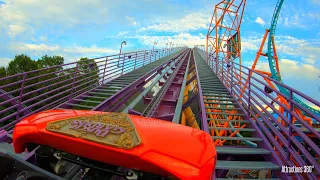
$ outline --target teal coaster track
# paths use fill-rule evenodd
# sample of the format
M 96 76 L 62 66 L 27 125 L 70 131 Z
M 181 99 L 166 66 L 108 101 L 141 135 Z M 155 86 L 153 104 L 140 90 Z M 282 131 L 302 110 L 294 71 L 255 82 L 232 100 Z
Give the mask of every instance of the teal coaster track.
M 271 23 L 271 26 L 269 30 L 269 34 L 268 41 L 267 50 L 268 62 L 271 74 L 272 74 L 271 78 L 276 80 L 282 83 L 284 83 L 281 78 L 280 74 L 277 69 L 276 67 L 274 55 L 273 43 L 272 39 L 273 39 L 275 35 L 276 27 L 277 23 L 284 0 L 278 0 L 275 8 Z M 293 96 L 294 101 L 318 116 L 320 116 L 320 110 L 318 110 L 305 103 L 299 99 L 297 97 Z M 276 85 L 281 92 L 282 93 L 289 97 L 290 97 L 290 93 L 288 89 L 285 88 L 278 84 L 276 84 Z M 219 28 L 219 32 L 218 45 L 220 46 L 222 34 L 222 30 L 223 29 Z M 225 0 L 225 9 L 229 5 L 230 1 L 231 0 Z M 221 22 L 221 26 L 223 23 L 224 18 L 222 17 Z
M 283 83 L 284 83 L 281 78 L 280 74 L 277 69 L 276 66 L 274 56 L 273 42 L 272 39 L 275 35 L 276 27 L 279 16 L 284 0 L 278 0 L 273 16 L 271 23 L 271 26 L 269 30 L 268 45 L 267 50 L 268 62 L 271 74 L 272 74 L 271 78 Z M 309 105 L 303 102 L 299 99 L 297 97 L 293 96 L 294 101 L 295 101 L 302 106 L 318 116 L 320 116 L 320 110 L 315 109 Z M 276 84 L 279 89 L 281 92 L 289 97 L 290 95 L 290 91 L 278 84 Z
M 277 23 L 280 13 L 284 0 L 278 0 L 275 8 L 271 23 L 271 26 L 269 30 L 269 33 L 267 49 L 268 62 L 270 69 L 271 74 L 272 74 L 271 78 L 278 81 L 283 83 L 282 78 L 281 80 L 280 72 L 277 70 L 274 56 L 273 41 L 274 43 L 273 39 L 275 35 L 276 27 Z M 296 97 L 293 96 L 294 101 L 310 111 L 314 114 L 318 116 L 320 116 L 320 111 L 316 109 L 315 109 L 310 106 L 306 104 Z M 290 93 L 288 89 L 285 88 L 278 84 L 275 85 L 279 88 L 280 92 L 289 97 L 290 97 Z M 222 35 L 222 28 L 220 27 L 218 31 L 218 36 L 219 34 L 218 41 L 218 47 L 220 47 Z M 256 143 L 249 141 L 244 141 L 245 144 L 249 146 L 256 147 L 257 145 Z M 224 9 L 226 9 L 230 3 L 231 0 L 225 0 L 224 3 L 225 1 Z M 224 16 L 222 16 L 220 23 L 222 26 L 224 21 Z M 238 137 L 242 137 L 241 133 L 236 133 L 237 138 Z M 220 54 L 219 53 L 218 56 L 218 60 L 220 56 Z M 221 12 L 224 13 L 226 12 Z

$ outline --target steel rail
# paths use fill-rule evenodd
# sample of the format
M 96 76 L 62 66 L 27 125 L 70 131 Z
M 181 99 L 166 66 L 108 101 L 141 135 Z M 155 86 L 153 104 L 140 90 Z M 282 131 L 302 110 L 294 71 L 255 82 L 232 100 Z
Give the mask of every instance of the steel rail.
M 175 114 L 172 120 L 172 122 L 179 124 L 180 124 L 180 119 L 182 110 L 184 94 L 185 89 L 186 85 L 187 77 L 189 73 L 189 68 L 191 57 L 193 56 L 193 52 L 191 49 L 190 54 L 188 60 L 186 69 L 183 80 L 181 88 L 179 95 L 179 96 L 175 110 Z
M 182 59 L 179 63 L 175 68 L 175 69 L 168 79 L 166 81 L 159 91 L 156 95 L 151 101 L 142 113 L 143 116 L 152 117 L 154 117 L 156 109 L 158 108 L 165 95 L 173 81 L 177 74 L 180 69 L 185 61 L 185 58 L 190 54 L 190 50 L 188 50 L 181 59 Z
M 320 174 L 320 166 L 314 159 L 308 150 L 297 141 L 293 135 L 293 131 L 305 141 L 308 146 L 317 154 L 320 155 L 320 148 L 297 125 L 292 123 L 292 118 L 294 118 L 309 130 L 309 134 L 313 135 L 317 138 L 320 138 L 320 133 L 315 130 L 312 126 L 307 123 L 293 111 L 293 107 L 298 108 L 309 115 L 317 121 L 319 121 L 319 118 L 306 108 L 302 106 L 294 100 L 292 95 L 289 96 L 276 89 L 274 89 L 257 77 L 265 78 L 287 89 L 292 94 L 294 93 L 299 95 L 303 98 L 319 107 L 320 107 L 320 103 L 298 91 L 280 82 L 266 76 L 256 71 L 233 62 L 229 67 L 225 64 L 221 67 L 225 70 L 231 68 L 236 71 L 232 71 L 232 78 L 226 73 L 218 73 L 226 88 L 239 103 L 239 107 L 248 115 L 252 115 L 249 119 L 251 122 L 254 118 L 255 122 L 251 123 L 255 128 L 262 138 L 265 146 L 269 151 L 274 152 L 273 146 L 275 146 L 275 150 L 280 154 L 272 153 L 272 162 L 282 165 L 293 166 L 296 162 L 300 165 L 314 165 L 314 169 Z M 289 108 L 279 102 L 261 89 L 261 86 L 267 87 L 273 90 L 273 92 L 285 98 L 289 103 Z M 242 74 L 242 79 L 252 73 L 250 84 L 251 88 L 244 93 L 248 96 L 240 96 L 241 92 L 240 86 L 246 83 L 240 79 L 240 71 Z M 279 111 L 275 105 L 268 102 L 269 100 L 276 102 L 279 106 L 284 108 L 287 112 L 288 116 Z M 274 116 L 275 113 L 277 115 L 288 124 L 288 126 L 282 125 Z M 263 104 L 268 105 L 273 112 L 272 114 L 266 109 Z M 306 158 L 304 161 L 296 151 L 300 151 Z M 278 141 L 275 140 L 274 136 L 278 136 Z M 307 175 L 311 178 L 316 178 L 312 175 Z M 280 145 L 281 142 L 284 146 L 284 147 Z M 232 86 L 228 86 L 231 82 Z M 296 175 L 298 179 L 300 175 Z M 283 148 L 287 149 L 285 152 Z M 248 108 L 250 105 L 251 109 Z
M 124 89 L 118 92 L 102 102 L 92 110 L 103 111 L 107 109 L 108 109 L 115 104 L 118 100 L 123 98 L 122 95 L 130 92 L 133 88 L 138 86 L 140 84 L 147 78 L 155 72 L 161 71 L 163 68 L 163 67 L 172 62 L 172 60 L 180 56 L 184 51 L 179 53 L 178 54 L 169 60 L 163 63 L 157 67 L 153 69 L 146 74 L 144 75 L 140 78 L 136 80 Z
M 182 59 L 180 58 L 176 58 L 175 61 L 171 62 L 169 66 L 168 66 L 164 69 L 162 70 L 161 75 L 159 75 L 155 78 L 153 80 L 152 84 L 145 89 L 138 97 L 125 108 L 122 112 L 127 113 L 130 111 L 128 110 L 132 108 L 141 100 L 142 100 L 145 95 L 152 89 L 165 74 L 174 66 L 175 66 L 176 62 L 178 62 Z

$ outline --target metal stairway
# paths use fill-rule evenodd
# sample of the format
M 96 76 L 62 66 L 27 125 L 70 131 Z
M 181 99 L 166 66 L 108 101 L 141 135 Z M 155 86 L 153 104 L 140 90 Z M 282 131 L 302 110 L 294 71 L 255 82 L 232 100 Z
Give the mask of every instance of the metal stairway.
M 226 131 L 232 134 L 236 131 L 256 133 L 256 128 L 236 128 L 231 125 L 239 123 L 241 127 L 250 125 L 248 118 L 238 106 L 236 101 L 214 73 L 198 53 L 199 52 L 195 51 L 195 59 L 198 71 L 198 74 L 203 95 L 204 105 L 205 103 L 207 121 L 211 123 L 209 130 L 213 140 L 217 146 L 216 148 L 218 157 L 216 168 L 216 173 L 219 177 L 222 174 L 226 174 L 226 170 L 232 171 L 247 170 L 280 170 L 279 166 L 260 157 L 270 156 L 270 151 L 259 147 L 238 147 L 236 148 L 230 144 L 234 141 L 239 141 L 243 143 L 248 141 L 253 142 L 261 142 L 263 139 L 252 136 L 250 137 L 245 137 L 241 136 L 237 137 L 229 136 L 221 136 L 223 131 Z M 255 156 L 259 156 L 258 160 L 243 157 L 248 155 Z M 219 146 L 219 142 L 226 142 L 223 144 L 229 144 L 228 146 Z M 223 126 L 217 126 L 218 123 Z M 238 117 L 235 120 L 234 117 Z
M 132 71 L 119 77 L 99 86 L 95 88 L 88 92 L 82 94 L 72 99 L 67 102 L 56 107 L 56 108 L 61 109 L 76 109 L 89 110 L 93 109 L 106 100 L 118 92 L 122 91 L 126 87 L 130 86 L 132 83 L 140 78 L 144 75 L 151 71 L 155 68 L 168 61 L 179 53 L 179 52 L 167 56 L 159 60 L 153 62 L 138 69 Z
M 123 106 L 129 114 L 135 104 L 141 101 L 145 103 L 153 100 L 159 107 L 154 105 L 152 113 L 158 118 L 168 120 L 180 115 L 178 109 L 182 106 L 177 106 L 179 100 L 184 98 L 183 86 L 193 81 L 198 82 L 194 95 L 184 104 L 182 108 L 190 106 L 190 102 L 198 98 L 195 108 L 199 108 L 198 104 L 201 104 L 200 110 L 197 114 L 201 113 L 200 124 L 203 130 L 211 134 L 218 156 L 215 175 L 218 179 L 227 177 L 232 178 L 252 179 L 252 177 L 242 177 L 248 174 L 256 176 L 254 178 L 265 179 L 262 174 L 271 173 L 270 177 L 279 177 L 283 179 L 292 179 L 291 174 L 279 173 L 279 167 L 284 166 L 302 166 L 311 165 L 315 167 L 313 173 L 305 174 L 292 174 L 299 179 L 317 179 L 320 171 L 319 158 L 320 151 L 318 140 L 320 136 L 319 130 L 313 128 L 294 114 L 296 121 L 300 122 L 300 126 L 296 124 L 287 125 L 280 122 L 270 113 L 264 105 L 271 106 L 276 114 L 281 117 L 283 122 L 288 121 L 289 117 L 276 110 L 276 101 L 268 94 L 263 92 L 263 87 L 268 87 L 264 84 L 256 81 L 251 82 L 251 88 L 247 93 L 248 100 L 238 92 L 241 87 L 237 82 L 242 76 L 236 77 L 236 70 L 230 75 L 230 70 L 240 66 L 222 64 L 223 68 L 217 63 L 218 68 L 214 67 L 216 62 L 212 61 L 209 65 L 205 62 L 203 53 L 195 50 L 191 53 L 188 64 L 185 58 L 190 50 L 183 48 L 183 50 L 158 60 L 151 60 L 151 56 L 146 58 L 146 51 L 129 53 L 122 57 L 125 61 L 125 65 L 119 66 L 114 65 L 119 61 L 120 55 L 115 55 L 101 58 L 97 66 L 101 74 L 103 70 L 103 76 L 91 75 L 91 72 L 87 72 L 86 80 L 77 76 L 77 63 L 73 63 L 73 68 L 60 70 L 68 73 L 57 77 L 49 77 L 42 82 L 37 79 L 46 75 L 40 75 L 36 77 L 31 76 L 32 72 L 16 75 L 7 78 L 22 77 L 22 80 L 5 85 L 2 87 L 13 87 L 17 85 L 21 86 L 20 90 L 20 96 L 13 97 L 7 96 L 8 100 L 0 103 L 18 104 L 12 99 L 17 99 L 19 104 L 17 111 L 0 118 L 0 122 L 15 119 L 0 130 L 0 150 L 14 154 L 11 144 L 14 124 L 32 113 L 54 108 L 63 108 L 118 112 L 123 110 Z M 151 98 L 146 95 L 156 83 L 162 88 L 158 96 Z M 25 160 L 31 159 L 34 155 L 34 150 L 18 156 Z M 14 92 L 19 92 L 19 87 L 11 90 L 0 92 L 0 96 Z M 46 86 L 33 90 L 27 89 L 45 82 Z M 113 69 L 124 72 L 119 78 L 116 73 L 110 73 Z M 320 118 L 316 117 L 306 110 L 302 110 L 319 122 Z M 97 77 L 99 83 L 91 83 L 92 77 Z M 255 97 L 255 91 L 260 91 L 260 97 Z M 320 103 L 310 100 L 316 106 L 320 107 Z M 187 81 L 187 76 L 194 71 L 191 78 Z M 1 112 L 8 111 L 13 107 L 9 107 Z M 299 94 L 297 90 L 291 89 L 295 94 Z M 275 105 L 269 104 L 271 100 L 275 101 Z M 177 65 L 184 60 L 179 69 Z M 34 82 L 28 83 L 24 87 L 23 82 Z M 36 92 L 35 97 L 29 95 Z M 135 66 L 137 61 L 141 66 Z M 304 94 L 300 95 L 308 100 Z M 151 63 L 146 65 L 145 60 Z M 123 67 L 130 68 L 131 72 Z M 229 76 L 234 78 L 228 81 Z M 160 110 L 166 113 L 159 114 Z M 241 173 L 248 170 L 250 173 Z M 257 171 L 261 172 L 259 177 Z M 162 108 L 161 103 L 166 107 Z M 192 64 L 189 70 L 189 64 Z

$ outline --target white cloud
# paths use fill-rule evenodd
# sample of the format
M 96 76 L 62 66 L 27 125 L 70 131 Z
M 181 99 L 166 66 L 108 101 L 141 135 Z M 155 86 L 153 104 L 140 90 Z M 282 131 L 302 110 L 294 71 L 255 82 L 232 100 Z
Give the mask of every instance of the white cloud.
M 57 22 L 63 23 L 65 25 L 80 23 L 86 23 L 90 21 L 96 23 L 99 21 L 104 19 L 102 15 L 106 15 L 106 6 L 104 5 L 104 1 L 97 0 L 93 1 L 89 0 L 75 1 L 71 1 L 57 0 L 53 1 L 49 0 L 19 0 L 15 1 L 9 0 L 5 0 L 6 4 L 2 5 L 0 12 L 2 16 L 2 20 L 9 22 L 24 22 L 41 21 L 39 23 L 43 23 L 44 21 Z M 83 8 L 87 10 L 86 12 L 83 12 Z
M 310 26 L 310 17 L 306 17 L 306 13 L 299 8 L 295 8 L 297 7 L 290 5 L 285 8 L 286 10 L 283 12 L 282 12 L 278 21 L 278 24 L 283 25 L 287 27 L 300 28 L 306 29 L 307 27 L 306 25 Z
M 320 0 L 311 0 L 311 2 L 317 5 L 320 5 Z
M 125 32 L 120 32 L 116 35 L 119 36 L 123 36 L 128 34 L 128 31 L 123 31 Z
M 130 23 L 129 24 L 134 26 L 138 24 L 137 23 L 133 17 L 126 16 L 126 18 L 125 16 L 126 20 Z
M 182 32 L 186 32 L 194 30 L 205 29 L 207 29 L 210 22 L 210 14 L 203 12 L 196 12 L 187 15 L 179 19 L 163 20 L 153 22 L 153 25 L 146 26 L 139 29 L 138 32 L 150 31 L 167 32 L 178 32 L 178 33 Z
M 206 44 L 205 43 L 205 37 L 199 36 L 194 36 L 189 33 L 182 33 L 172 36 L 142 36 L 136 37 L 140 39 L 141 43 L 142 43 L 145 45 L 149 45 L 155 43 L 153 42 L 158 42 L 158 46 L 165 47 L 167 42 L 173 42 L 174 45 L 175 43 L 174 48 L 177 44 L 181 44 L 186 45 L 190 47 L 194 47 L 194 45 Z
M 12 59 L 5 57 L 0 57 L 0 67 L 7 66 L 8 64 Z
M 93 45 L 90 47 L 86 47 L 74 45 L 73 46 L 63 47 L 56 45 L 48 45 L 43 43 L 39 44 L 19 43 L 11 43 L 9 47 L 9 49 L 15 52 L 23 53 L 26 52 L 58 52 L 77 53 L 114 53 L 118 52 L 117 50 L 113 50 L 108 48 L 100 47 L 95 46 L 97 45 Z
M 71 1 L 57 0 L 53 1 L 49 0 L 4 0 L 4 4 L 1 4 L 0 9 L 0 33 L 6 33 L 11 39 L 23 33 L 23 36 L 19 36 L 19 40 L 30 42 L 30 40 L 35 41 L 39 36 L 35 33 L 43 30 L 46 31 L 61 31 L 62 33 L 67 29 L 76 25 L 101 24 L 107 22 L 107 15 L 109 6 L 105 6 L 105 2 L 102 0 L 93 0 Z M 4 36 L 0 34 L 0 42 Z M 43 42 L 43 40 L 39 39 Z
M 242 52 L 251 51 L 256 51 L 258 50 L 258 46 L 254 44 L 251 42 L 246 41 L 242 41 L 241 44 L 241 50 Z
M 302 24 L 300 18 L 299 19 L 299 15 L 296 14 L 294 15 L 289 17 L 285 17 L 284 20 L 284 25 L 288 27 L 296 27 L 305 28 L 305 25 Z
M 101 54 L 106 53 L 117 53 L 118 51 L 107 48 L 98 47 L 95 45 L 94 45 L 90 47 L 75 46 L 63 48 L 62 47 L 63 51 L 73 53 L 83 53 L 81 54 L 90 53 L 100 53 L 98 54 L 103 53 Z
M 35 59 L 47 54 L 48 55 L 56 55 L 63 56 L 65 60 L 65 63 L 76 60 L 82 57 L 89 57 L 91 58 L 96 57 L 100 57 L 104 56 L 108 54 L 117 54 L 118 50 L 111 49 L 103 47 L 99 47 L 95 45 L 88 47 L 79 46 L 75 45 L 69 46 L 64 47 L 56 45 L 50 45 L 42 43 L 38 44 L 20 43 L 14 43 L 16 42 L 12 43 L 8 46 L 8 50 L 9 50 L 15 54 L 19 54 L 23 53 Z M 8 59 L 1 60 L 4 58 L 0 58 L 0 65 L 7 65 L 8 61 Z
M 281 76 L 287 78 L 301 79 L 316 80 L 320 74 L 320 69 L 317 68 L 312 65 L 309 64 L 299 63 L 297 61 L 286 59 L 282 59 L 279 61 Z M 260 70 L 270 72 L 268 62 L 259 62 L 256 67 Z
M 128 14 L 134 14 L 139 13 L 139 17 L 150 18 L 154 17 L 158 14 L 178 14 L 175 9 L 180 5 L 171 3 L 165 3 L 158 1 L 136 0 L 132 1 L 124 0 L 80 0 L 35 0 L 2 0 L 5 4 L 1 4 L 0 13 L 0 27 L 5 22 L 18 22 L 31 23 L 39 25 L 44 25 L 50 22 L 50 24 L 57 24 L 61 26 L 58 28 L 71 27 L 75 25 L 81 25 L 105 24 L 112 21 L 118 23 L 123 20 L 129 21 L 133 25 L 138 25 L 138 22 Z
M 38 52 L 50 52 L 55 51 L 61 48 L 57 45 L 51 46 L 41 43 L 42 44 L 38 44 L 20 43 L 11 43 L 11 45 L 9 47 L 10 49 L 20 53 L 25 52 L 31 51 Z
M 11 38 L 14 37 L 19 34 L 25 31 L 26 28 L 24 26 L 18 25 L 10 25 L 9 24 L 7 33 Z
M 262 39 L 262 38 L 255 37 L 251 36 L 253 37 L 245 37 L 241 38 L 241 50 L 242 52 L 253 51 L 258 51 L 259 46 L 260 46 Z
M 47 41 L 47 37 L 43 36 L 41 36 L 38 38 L 42 41 Z
M 302 39 L 300 39 L 288 36 L 278 36 L 276 39 L 277 48 L 278 54 L 286 54 L 291 55 L 297 57 L 302 57 L 303 60 L 309 63 L 313 64 L 315 60 L 319 59 L 320 58 L 320 54 L 317 52 L 320 52 L 320 48 L 317 44 L 317 40 L 313 41 Z
M 275 40 L 277 51 L 278 56 L 280 57 L 285 55 L 289 55 L 295 57 L 300 57 L 303 61 L 308 63 L 311 64 L 315 64 L 320 57 L 320 54 L 317 52 L 320 52 L 320 47 L 317 45 L 318 41 L 317 39 L 309 40 L 303 39 L 299 39 L 294 37 L 288 36 L 283 36 L 280 35 L 276 36 Z M 262 41 L 262 34 L 261 37 L 252 36 L 250 37 L 245 37 L 240 40 L 242 40 L 241 44 L 242 50 L 242 52 L 253 51 L 253 52 L 257 52 L 259 48 Z M 267 52 L 266 51 L 267 42 L 266 42 L 264 47 L 263 52 Z
M 257 23 L 263 26 L 264 24 L 265 26 L 265 22 L 261 17 L 257 17 L 255 21 Z
M 309 17 L 319 21 L 320 19 L 320 13 L 309 13 L 311 12 L 307 13 L 307 14 Z M 318 1 L 320 2 L 320 0 Z M 320 3 L 319 3 L 319 4 L 320 4 Z
M 315 59 L 311 58 L 303 58 L 304 61 L 310 64 L 313 64 L 317 61 Z

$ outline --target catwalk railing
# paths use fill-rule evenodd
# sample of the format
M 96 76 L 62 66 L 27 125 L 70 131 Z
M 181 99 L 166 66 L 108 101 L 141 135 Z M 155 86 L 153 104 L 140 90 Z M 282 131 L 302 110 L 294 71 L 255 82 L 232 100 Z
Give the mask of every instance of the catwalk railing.
M 271 151 L 273 155 L 272 161 L 281 166 L 311 167 L 313 173 L 302 174 L 298 173 L 292 174 L 299 179 L 303 179 L 307 177 L 310 179 L 316 179 L 316 175 L 320 175 L 320 166 L 316 159 L 320 154 L 320 147 L 316 143 L 320 138 L 320 133 L 313 126 L 320 123 L 320 118 L 293 100 L 294 95 L 307 104 L 317 108 L 320 108 L 320 102 L 319 102 L 300 92 L 282 83 L 272 79 L 267 76 L 256 71 L 241 65 L 235 62 L 227 63 L 221 60 L 210 60 L 208 64 L 222 82 L 238 103 L 240 107 L 246 114 L 254 127 L 259 130 L 257 136 L 260 136 L 263 140 L 259 146 L 264 147 Z M 285 88 L 290 92 L 288 97 L 264 81 L 266 79 Z M 197 49 L 205 61 L 205 52 Z M 309 122 L 313 121 L 313 125 Z
M 174 49 L 159 49 L 124 53 L 96 58 L 75 62 L 27 72 L 10 76 L 0 78 L 0 134 L 3 129 L 7 130 L 12 128 L 16 122 L 34 113 L 52 108 L 76 96 L 114 79 L 122 75 L 130 72 L 134 70 L 175 52 L 182 48 L 176 48 Z

